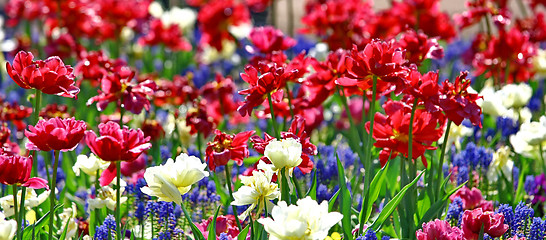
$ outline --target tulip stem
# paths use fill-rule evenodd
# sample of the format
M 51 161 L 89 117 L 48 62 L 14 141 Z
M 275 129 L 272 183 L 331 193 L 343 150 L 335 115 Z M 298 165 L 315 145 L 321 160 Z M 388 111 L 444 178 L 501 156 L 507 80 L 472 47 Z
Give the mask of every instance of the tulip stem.
M 60 151 L 56 150 L 54 150 L 54 164 L 52 170 L 52 176 L 50 184 L 50 208 L 49 229 L 49 238 L 47 239 L 52 239 L 54 228 L 53 229 L 54 217 L 54 213 L 56 198 L 55 190 L 56 186 L 56 180 L 58 164 L 59 156 Z
M 229 165 L 225 165 L 224 168 L 226 177 L 226 181 L 229 194 L 230 197 L 229 202 L 234 201 L 233 194 L 231 179 L 231 175 L 229 169 Z M 242 227 L 238 217 L 237 207 L 234 205 L 230 204 L 232 207 L 234 217 L 235 215 L 235 220 L 239 229 L 242 230 Z
M 271 95 L 271 93 L 268 93 L 268 99 L 270 111 L 272 125 L 274 133 L 277 139 L 280 139 L 280 134 L 278 131 L 277 123 L 276 120 L 273 108 L 273 103 Z
M 40 90 L 36 89 L 35 92 L 35 98 L 34 109 L 32 117 L 32 125 L 36 125 L 39 119 L 39 114 L 41 102 L 41 96 L 42 94 Z M 33 176 L 37 176 L 37 170 L 38 166 L 37 165 L 37 161 L 33 161 L 33 167 L 31 171 L 32 175 Z M 32 155 L 36 160 L 36 151 L 34 151 Z
M 264 218 L 267 218 L 268 217 L 267 202 L 266 198 L 264 197 L 263 201 L 264 203 Z
M 25 218 L 25 209 L 24 207 L 25 203 L 24 199 L 26 199 L 26 187 L 23 186 L 21 189 L 21 198 L 19 212 L 19 216 L 16 215 L 17 219 L 18 222 L 22 224 Z M 22 233 L 20 238 L 17 239 L 22 239 Z
M 13 191 L 14 211 L 15 217 L 17 223 L 17 227 L 16 232 L 17 239 L 20 239 L 21 233 L 20 235 L 21 224 L 18 212 L 17 195 L 17 184 L 13 184 L 12 186 L 13 190 Z
M 277 176 L 281 184 L 281 201 L 284 201 L 288 203 L 286 204 L 290 204 L 290 197 L 289 180 L 290 179 L 286 178 L 286 171 L 289 169 L 285 168 L 282 168 L 280 171 L 280 176 Z
M 440 189 L 439 190 L 440 185 L 442 178 L 443 180 L 442 173 L 443 172 L 442 170 L 445 154 L 446 149 L 448 142 L 449 135 L 452 122 L 451 120 L 448 120 L 443 142 L 441 150 L 438 168 L 438 175 L 440 178 L 436 185 L 437 185 L 435 193 L 439 193 Z
M 364 155 L 365 159 L 363 163 L 364 163 L 364 186 L 369 188 L 374 172 L 372 160 L 372 150 L 371 152 L 373 137 L 374 118 L 375 112 L 375 107 L 377 91 L 377 76 L 373 75 L 372 97 L 369 109 L 368 116 L 370 124 L 370 130 L 367 136 L 365 144 L 365 148 Z M 365 224 L 364 219 L 368 213 L 364 212 L 360 216 L 359 223 L 359 227 L 358 234 L 361 235 Z M 365 103 L 366 95 L 364 92 L 363 97 L 363 102 L 362 111 L 363 117 L 365 112 Z M 361 212 L 362 211 L 367 211 L 367 209 L 363 203 Z M 347 106 L 347 113 L 349 117 L 350 111 Z M 367 189 L 364 191 L 368 192 L 371 190 Z M 365 197 L 368 194 L 363 193 Z M 367 199 L 364 201 L 367 202 Z
M 417 166 L 416 159 L 413 159 L 412 149 L 413 137 L 413 129 L 415 113 L 417 108 L 418 102 L 418 98 L 415 98 L 412 108 L 410 119 L 408 134 L 408 161 L 410 161 L 409 166 L 408 176 L 410 181 L 416 177 L 416 168 Z M 408 227 L 405 229 L 408 230 L 404 233 L 407 235 L 402 234 L 403 237 L 409 237 L 414 231 L 415 226 L 414 219 L 415 207 L 417 207 L 415 201 L 415 187 L 412 186 L 409 190 L 405 197 L 408 197 L 407 201 L 404 201 L 408 204 L 405 209 L 406 211 L 406 222 Z
M 121 175 L 121 161 L 116 161 L 116 168 L 117 174 L 116 185 L 117 183 L 116 190 L 116 212 L 115 210 L 116 216 L 116 237 L 118 240 L 122 239 L 121 236 L 121 210 L 120 205 L 121 193 L 120 189 Z

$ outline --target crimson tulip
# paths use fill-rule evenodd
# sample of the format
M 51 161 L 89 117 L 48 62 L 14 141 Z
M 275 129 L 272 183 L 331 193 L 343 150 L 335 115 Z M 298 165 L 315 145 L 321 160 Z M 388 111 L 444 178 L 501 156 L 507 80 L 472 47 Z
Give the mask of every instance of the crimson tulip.
M 234 160 L 239 166 L 243 164 L 243 159 L 249 156 L 247 142 L 252 134 L 253 135 L 255 131 L 247 131 L 232 135 L 224 133 L 219 130 L 215 130 L 216 135 L 213 141 L 208 143 L 206 150 L 206 157 L 209 169 L 214 172 L 217 166 L 225 166 L 229 160 Z
M 26 187 L 37 189 L 44 188 L 49 189 L 47 181 L 41 178 L 30 178 L 33 160 L 32 156 L 26 157 L 15 155 L 0 154 L 0 183 L 7 185 L 20 185 Z
M 79 93 L 80 89 L 74 85 L 74 76 L 72 67 L 64 64 L 60 58 L 56 56 L 50 57 L 43 61 L 41 60 L 34 61 L 34 56 L 29 52 L 20 51 L 16 55 L 13 64 L 6 63 L 6 68 L 9 75 L 15 82 L 19 86 L 26 89 L 37 89 L 44 93 L 66 97 L 73 98 Z
M 76 120 L 74 118 L 62 119 L 57 117 L 46 120 L 41 120 L 34 126 L 29 125 L 29 130 L 25 130 L 25 135 L 29 140 L 26 146 L 28 150 L 34 150 L 49 151 L 53 150 L 58 151 L 71 151 L 76 148 L 76 147 L 83 137 L 87 126 L 85 122 Z
M 474 240 L 478 239 L 480 232 L 483 226 L 484 233 L 487 233 L 490 237 L 495 238 L 500 237 L 508 230 L 509 226 L 506 224 L 504 224 L 504 215 L 501 213 L 497 214 L 488 211 L 484 212 L 480 207 L 471 211 L 469 210 L 465 211 L 462 218 L 462 228 L 464 235 L 465 239 Z

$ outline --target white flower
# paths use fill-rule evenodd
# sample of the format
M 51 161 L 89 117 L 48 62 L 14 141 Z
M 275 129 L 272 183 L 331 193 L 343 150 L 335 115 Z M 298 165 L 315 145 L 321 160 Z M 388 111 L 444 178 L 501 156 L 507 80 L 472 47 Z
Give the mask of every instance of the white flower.
M 520 108 L 526 105 L 529 101 L 532 96 L 532 88 L 528 84 L 522 83 L 520 84 L 507 84 L 500 90 L 498 92 L 500 98 L 496 99 L 497 103 L 500 99 L 503 105 L 507 108 Z
M 204 171 L 207 165 L 201 162 L 199 158 L 182 153 L 173 162 L 173 159 L 168 159 L 166 163 L 163 165 L 147 168 L 144 177 L 148 185 L 149 186 L 141 188 L 142 192 L 148 195 L 158 197 L 160 201 L 174 202 L 180 205 L 182 201 L 181 195 L 186 193 L 191 189 L 191 185 L 208 176 L 208 172 Z
M 25 195 L 25 207 L 28 210 L 41 204 L 49 197 L 50 191 L 45 191 L 39 195 L 37 195 L 34 189 L 28 188 L 27 187 Z M 4 211 L 5 217 L 9 217 L 14 215 L 14 208 L 13 195 L 6 195 L 0 199 L 0 205 L 3 211 Z M 21 198 L 22 192 L 20 189 L 17 193 L 17 201 L 19 205 L 21 202 Z M 26 219 L 32 223 L 31 219 Z
M 153 1 L 149 6 L 148 11 L 150 15 L 156 18 L 160 18 L 164 11 L 160 3 L 156 1 Z
M 77 212 L 76 204 L 73 201 L 72 204 L 71 208 L 65 208 L 61 214 L 59 214 L 59 218 L 60 218 L 62 222 L 61 227 L 62 225 L 61 229 L 58 230 L 57 234 L 61 235 L 64 231 L 65 226 L 67 226 L 66 239 L 71 239 L 75 236 L 76 236 L 78 229 L 78 224 L 76 223 L 76 219 L 75 219 Z
M 277 140 L 272 140 L 266 147 L 264 151 L 264 155 L 270 160 L 275 167 L 276 168 L 272 170 L 279 170 L 285 168 L 291 169 L 300 165 L 302 161 L 301 157 L 302 151 L 302 147 L 301 143 L 296 140 L 292 138 Z
M 530 145 L 538 145 L 543 144 L 544 141 L 546 141 L 546 116 L 541 116 L 539 122 L 527 122 L 523 123 L 520 127 L 520 129 L 517 134 L 518 135 L 525 141 Z
M 183 32 L 192 28 L 197 20 L 197 13 L 193 10 L 189 8 L 182 8 L 174 7 L 169 10 L 171 11 L 166 12 L 160 17 L 162 22 L 164 26 L 169 26 L 175 23 Z
M 470 136 L 474 133 L 472 129 L 467 127 L 462 124 L 460 126 L 454 125 L 456 124 L 451 124 L 448 139 L 446 147 L 447 146 L 451 146 L 453 143 L 459 151 L 461 149 L 461 145 L 460 143 L 462 138 Z M 437 141 L 441 144 L 443 144 L 444 140 L 445 134 Z
M 252 24 L 246 23 L 245 24 L 235 25 L 237 26 L 233 25 L 228 26 L 228 30 L 235 38 L 240 39 L 247 38 L 249 35 L 253 27 Z
M 96 176 L 98 170 L 102 171 L 106 169 L 111 164 L 107 162 L 100 159 L 93 154 L 90 154 L 89 158 L 88 156 L 82 154 L 78 156 L 76 162 L 72 168 L 76 176 L 80 176 L 80 170 L 90 176 Z
M 223 59 L 230 59 L 233 57 L 237 47 L 236 43 L 233 41 L 227 40 L 223 40 L 222 43 L 222 49 L 220 53 L 216 48 L 209 46 L 204 46 L 202 51 L 199 57 L 200 61 L 205 64 L 209 64 L 218 60 Z
M 116 190 L 112 187 L 108 186 L 104 186 L 97 190 L 96 198 L 92 199 L 91 198 L 87 200 L 89 212 L 95 209 L 101 209 L 105 207 L 111 210 L 115 210 L 116 204 L 117 195 Z M 120 180 L 120 192 L 124 191 L 126 184 L 125 180 Z M 120 203 L 122 204 L 127 201 L 127 197 L 121 196 L 120 199 Z M 111 184 L 113 186 L 117 182 L 115 177 Z
M 537 75 L 544 76 L 546 75 L 546 51 L 542 49 L 538 49 L 537 54 L 533 59 L 533 64 L 535 72 L 536 70 Z
M 237 206 L 252 205 L 239 216 L 244 220 L 257 205 L 258 209 L 257 214 L 259 215 L 264 207 L 264 202 L 269 206 L 274 205 L 269 201 L 275 199 L 279 197 L 280 192 L 279 191 L 278 184 L 270 182 L 272 181 L 273 171 L 254 171 L 252 176 L 242 176 L 241 181 L 245 186 L 240 187 L 237 192 L 233 193 L 234 201 L 230 204 Z
M 264 228 L 270 235 L 270 240 L 322 240 L 327 237 L 329 229 L 340 221 L 344 216 L 337 212 L 328 213 L 328 203 L 324 200 L 320 205 L 309 197 L 297 201 L 297 205 L 293 205 L 287 206 L 286 202 L 281 201 L 273 209 L 271 213 L 272 218 L 263 218 L 258 220 L 259 223 L 263 224 Z
M 503 104 L 499 104 L 499 97 L 500 97 L 492 86 L 486 82 L 486 84 L 482 90 L 481 91 L 479 95 L 483 97 L 483 99 L 478 99 L 477 101 L 478 103 L 482 108 L 483 113 L 491 115 L 492 117 L 503 116 L 507 110 L 507 109 Z
M 487 175 L 487 179 L 491 182 L 496 182 L 498 179 L 498 175 L 503 174 L 510 182 L 512 178 L 512 171 L 514 163 L 510 157 L 511 152 L 510 147 L 506 146 L 502 146 L 493 154 L 493 158 L 488 170 Z
M 14 238 L 17 228 L 17 222 L 14 220 L 6 220 L 4 214 L 5 213 L 0 212 L 0 240 L 11 240 Z

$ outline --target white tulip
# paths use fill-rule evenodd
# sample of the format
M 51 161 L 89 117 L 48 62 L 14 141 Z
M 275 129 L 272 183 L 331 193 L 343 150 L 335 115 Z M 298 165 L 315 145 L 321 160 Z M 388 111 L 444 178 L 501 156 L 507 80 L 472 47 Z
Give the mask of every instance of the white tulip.
M 141 188 L 142 192 L 148 195 L 158 197 L 160 201 L 174 202 L 180 205 L 182 203 L 182 199 L 181 195 L 186 193 L 191 189 L 191 185 L 208 176 L 208 172 L 204 171 L 207 165 L 201 162 L 199 158 L 182 153 L 173 162 L 173 159 L 168 159 L 166 163 L 163 165 L 147 168 L 144 177 L 148 185 L 149 186 Z
M 49 197 L 50 191 L 45 191 L 39 195 L 36 194 L 35 190 L 30 188 L 26 188 L 25 199 L 25 208 L 30 211 L 30 209 L 35 207 L 41 204 Z M 10 217 L 14 215 L 14 208 L 13 195 L 6 195 L 0 199 L 0 206 L 4 212 L 5 217 Z M 20 205 L 21 201 L 22 190 L 17 191 L 17 201 Z M 32 223 L 31 219 L 27 219 Z
M 487 175 L 487 179 L 491 182 L 496 182 L 498 179 L 498 175 L 503 174 L 510 182 L 512 178 L 512 171 L 514 164 L 510 156 L 511 152 L 510 147 L 506 146 L 502 146 L 493 154 L 493 158 L 488 170 Z
M 100 159 L 93 154 L 90 154 L 89 158 L 85 155 L 79 155 L 77 158 L 76 162 L 72 168 L 76 176 L 80 176 L 80 171 L 82 171 L 88 175 L 91 176 L 96 176 L 97 172 L 97 170 L 102 171 L 106 169 L 111 164 L 107 162 Z
M 497 92 L 500 98 L 496 99 L 496 101 L 501 100 L 503 105 L 507 108 L 520 108 L 528 104 L 529 101 L 532 96 L 533 92 L 532 88 L 528 84 L 522 83 L 520 84 L 508 84 L 503 87 Z
M 11 240 L 14 238 L 17 228 L 17 222 L 14 220 L 6 220 L 4 214 L 5 213 L 0 212 L 0 240 Z
M 116 191 L 113 187 L 114 186 L 117 181 L 114 179 L 110 185 L 113 186 L 104 186 L 97 190 L 96 198 L 91 199 L 91 198 L 87 200 L 88 206 L 89 211 L 96 209 L 101 209 L 106 207 L 111 210 L 115 210 L 116 204 L 117 194 L 116 196 Z M 120 192 L 123 192 L 126 186 L 126 182 L 124 180 L 120 180 Z M 126 201 L 127 201 L 127 197 L 121 195 L 120 200 L 121 205 Z
M 273 204 L 269 201 L 275 199 L 279 197 L 280 192 L 279 191 L 278 184 L 270 182 L 272 181 L 273 171 L 254 171 L 252 176 L 241 176 L 241 182 L 245 185 L 238 189 L 238 191 L 233 193 L 234 201 L 230 204 L 237 206 L 252 205 L 239 216 L 244 220 L 257 205 L 258 209 L 257 214 L 259 215 L 264 207 L 265 202 L 270 208 Z
M 266 146 L 264 151 L 264 155 L 271 161 L 275 168 L 274 170 L 279 170 L 285 168 L 291 169 L 300 165 L 302 161 L 301 157 L 302 151 L 302 147 L 301 143 L 296 140 L 292 138 L 287 138 L 289 139 L 273 140 Z
M 271 213 L 272 218 L 263 218 L 258 220 L 259 223 L 263 224 L 264 228 L 270 235 L 269 240 L 322 240 L 327 237 L 329 229 L 340 221 L 344 216 L 337 212 L 328 213 L 328 203 L 324 200 L 320 205 L 309 197 L 297 201 L 297 205 L 292 205 L 288 206 L 285 201 L 281 201 L 273 209 Z
M 78 224 L 76 223 L 76 219 L 75 219 L 77 212 L 76 204 L 73 201 L 72 204 L 71 208 L 65 208 L 61 214 L 59 214 L 59 218 L 60 218 L 62 222 L 61 226 L 63 226 L 58 230 L 57 234 L 61 235 L 64 231 L 65 226 L 67 227 L 65 239 L 72 239 L 77 235 L 78 229 Z

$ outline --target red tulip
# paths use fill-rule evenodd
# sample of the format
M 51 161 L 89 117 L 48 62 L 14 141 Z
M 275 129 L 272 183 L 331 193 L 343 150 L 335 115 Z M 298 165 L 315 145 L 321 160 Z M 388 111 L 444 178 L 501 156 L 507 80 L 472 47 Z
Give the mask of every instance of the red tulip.
M 372 135 L 375 140 L 374 146 L 382 149 L 379 157 L 381 165 L 384 166 L 388 160 L 393 158 L 400 154 L 407 158 L 409 153 L 408 149 L 409 133 L 409 127 L 411 116 L 412 106 L 403 102 L 389 100 L 383 106 L 386 115 L 377 112 L 374 117 L 375 121 L 374 130 Z M 423 164 L 427 167 L 427 161 L 424 154 L 426 150 L 432 150 L 437 148 L 432 146 L 432 143 L 437 141 L 443 135 L 443 127 L 445 123 L 445 119 L 440 115 L 432 114 L 423 109 L 419 109 L 418 106 L 413 106 L 418 108 L 415 112 L 413 125 L 412 154 L 411 159 L 416 159 L 421 156 Z M 366 129 L 369 133 L 369 121 L 366 125 Z
M 172 24 L 165 26 L 160 19 L 155 19 L 150 21 L 149 32 L 138 40 L 139 44 L 142 45 L 154 46 L 155 45 L 162 44 L 168 48 L 174 51 L 190 51 L 192 47 L 190 43 L 184 38 L 182 32 L 177 24 Z
M 203 32 L 200 41 L 200 46 L 206 45 L 214 47 L 219 51 L 223 49 L 222 42 L 226 40 L 230 41 L 234 40 L 233 36 L 229 33 L 228 28 L 230 26 L 237 26 L 250 21 L 248 9 L 243 4 L 232 0 L 212 0 L 201 7 L 198 16 L 199 29 Z
M 24 157 L 16 155 L 12 155 L 0 154 L 0 183 L 7 185 L 19 185 L 36 189 L 44 188 L 49 189 L 48 185 L 46 180 L 39 178 L 30 178 L 32 166 L 33 161 L 32 156 Z
M 493 205 L 491 201 L 488 201 L 484 199 L 480 190 L 476 188 L 469 189 L 468 187 L 464 186 L 449 198 L 452 202 L 455 198 L 460 197 L 463 203 L 463 209 L 468 210 L 470 210 L 476 208 L 481 208 L 485 211 L 493 211 Z
M 474 240 L 478 239 L 480 231 L 483 225 L 484 233 L 488 234 L 490 237 L 495 238 L 500 237 L 508 230 L 509 226 L 506 224 L 504 224 L 504 216 L 502 213 L 496 214 L 493 212 L 485 212 L 480 208 L 471 211 L 469 210 L 465 211 L 462 218 L 462 230 L 463 230 L 465 239 Z
M 110 166 L 103 173 L 100 179 L 101 186 L 107 186 L 116 176 L 116 166 L 114 162 L 119 161 L 133 161 L 139 157 L 145 150 L 151 148 L 150 137 L 144 137 L 144 133 L 139 129 L 138 130 L 130 129 L 125 126 L 122 129 L 118 123 L 110 121 L 110 122 L 99 124 L 98 129 L 99 128 L 100 137 L 99 138 L 93 130 L 86 131 L 85 136 L 87 144 L 93 153 L 103 160 L 112 162 Z
M 481 116 L 482 110 L 476 101 L 482 97 L 475 93 L 471 93 L 468 91 L 471 81 L 466 78 L 468 72 L 461 72 L 460 76 L 457 77 L 454 83 L 452 83 L 447 80 L 441 85 L 440 92 L 441 93 L 438 104 L 445 113 L 448 119 L 452 121 L 457 125 L 460 125 L 464 119 L 469 119 L 473 125 L 481 127 Z
M 29 126 L 29 130 L 25 131 L 25 135 L 29 140 L 26 146 L 28 150 L 34 150 L 49 151 L 53 150 L 58 151 L 72 151 L 83 138 L 87 126 L 84 121 L 78 121 L 73 118 L 63 119 L 57 117 L 47 120 L 41 120 L 34 126 Z
M 27 89 L 37 89 L 47 94 L 57 95 L 65 97 L 75 98 L 80 89 L 74 85 L 74 77 L 72 67 L 65 65 L 61 59 L 55 56 L 47 58 L 45 61 L 40 60 L 36 61 L 33 60 L 34 56 L 29 52 L 20 51 L 16 55 L 12 65 L 8 62 L 6 64 L 6 68 L 9 75 L 20 87 Z
M 255 131 L 249 131 L 243 132 L 233 135 L 228 134 L 224 133 L 219 130 L 215 130 L 216 135 L 213 141 L 207 144 L 206 153 L 206 159 L 210 170 L 215 171 L 216 166 L 225 166 L 229 160 L 234 160 L 239 166 L 243 164 L 243 159 L 249 156 L 249 153 L 247 143 L 251 135 L 255 134 Z
M 17 128 L 18 132 L 26 128 L 26 124 L 22 120 L 29 117 L 32 113 L 32 108 L 20 105 L 16 102 L 13 103 L 5 102 L 0 97 L 0 121 L 5 122 L 11 121 Z
M 288 36 L 284 36 L 283 32 L 270 26 L 260 27 L 253 28 L 249 35 L 249 39 L 254 45 L 261 53 L 267 54 L 271 53 L 275 51 L 281 51 L 286 50 L 295 45 L 296 41 Z

